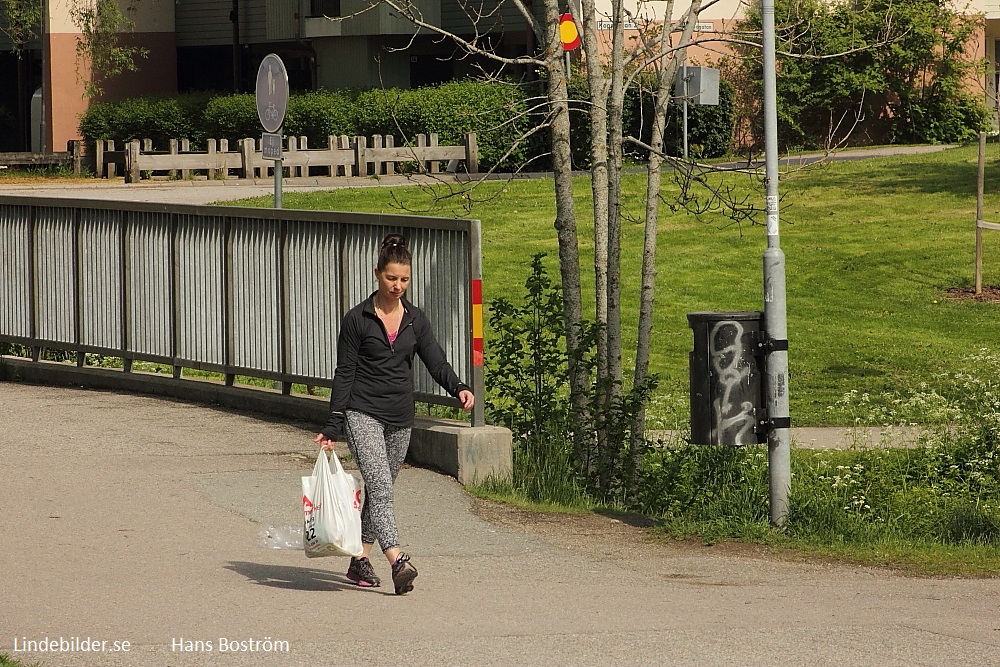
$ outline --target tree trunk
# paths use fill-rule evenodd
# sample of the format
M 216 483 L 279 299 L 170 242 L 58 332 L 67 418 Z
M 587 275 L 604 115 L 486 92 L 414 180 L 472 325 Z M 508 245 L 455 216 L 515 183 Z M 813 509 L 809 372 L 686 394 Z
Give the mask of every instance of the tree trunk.
M 580 362 L 582 338 L 582 301 L 577 227 L 573 192 L 567 81 L 563 63 L 561 42 L 558 35 L 559 7 L 556 0 L 546 0 L 546 24 L 550 31 L 545 61 L 548 78 L 547 96 L 549 104 L 556 214 L 554 225 L 557 233 L 566 335 L 571 402 L 576 430 L 574 437 L 575 454 L 582 465 L 588 465 L 587 456 L 591 434 L 587 395 L 588 377 Z
M 588 109 L 590 120 L 591 182 L 594 228 L 594 256 L 596 321 L 599 327 L 596 349 L 597 359 L 596 398 L 597 405 L 596 442 L 598 465 L 598 484 L 602 493 L 607 487 L 610 467 L 605 455 L 608 445 L 608 432 L 599 416 L 606 413 L 610 398 L 608 328 L 608 194 L 608 97 L 609 83 L 601 59 L 596 7 L 595 0 L 582 0 L 584 17 L 583 46 L 585 54 L 590 102 Z
M 621 312 L 621 271 L 620 260 L 621 238 L 621 181 L 623 165 L 623 110 L 625 90 L 624 14 L 622 0 L 613 0 L 612 9 L 614 18 L 611 59 L 611 80 L 608 98 L 609 150 L 608 221 L 608 372 L 611 382 L 611 398 L 619 397 L 623 378 L 622 365 Z
M 648 378 L 656 270 L 655 265 L 659 202 L 661 187 L 661 169 L 667 106 L 672 95 L 672 86 L 679 60 L 676 56 L 660 64 L 658 87 L 656 97 L 648 164 L 644 238 L 636 358 L 633 380 L 635 388 L 643 385 Z M 645 407 L 641 403 L 636 412 L 632 425 L 630 447 L 632 458 L 630 469 L 631 474 L 638 474 L 645 446 Z M 688 44 L 701 6 L 700 0 L 695 0 L 688 8 L 685 27 L 679 41 L 680 46 Z M 667 45 L 664 39 L 661 53 L 665 54 Z

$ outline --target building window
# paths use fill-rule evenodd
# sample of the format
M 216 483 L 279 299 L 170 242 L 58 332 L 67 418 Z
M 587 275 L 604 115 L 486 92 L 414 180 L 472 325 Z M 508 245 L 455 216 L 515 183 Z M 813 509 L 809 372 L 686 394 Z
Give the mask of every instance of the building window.
M 337 17 L 341 16 L 341 0 L 311 0 L 310 11 L 310 17 L 323 17 L 321 16 Z

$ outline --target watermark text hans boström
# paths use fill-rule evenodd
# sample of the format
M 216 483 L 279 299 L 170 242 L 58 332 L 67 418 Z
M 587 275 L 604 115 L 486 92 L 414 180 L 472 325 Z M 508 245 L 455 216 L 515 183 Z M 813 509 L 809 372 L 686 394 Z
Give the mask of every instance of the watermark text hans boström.
M 171 640 L 171 650 L 175 652 L 196 653 L 288 653 L 291 647 L 287 641 L 273 639 L 266 636 L 262 639 L 249 638 L 243 639 L 223 637 L 205 640 L 176 637 Z
M 120 640 L 104 640 L 78 636 L 51 638 L 47 636 L 40 638 L 30 638 L 24 636 L 14 637 L 13 646 L 13 653 L 114 653 L 129 652 L 132 647 L 131 642 Z

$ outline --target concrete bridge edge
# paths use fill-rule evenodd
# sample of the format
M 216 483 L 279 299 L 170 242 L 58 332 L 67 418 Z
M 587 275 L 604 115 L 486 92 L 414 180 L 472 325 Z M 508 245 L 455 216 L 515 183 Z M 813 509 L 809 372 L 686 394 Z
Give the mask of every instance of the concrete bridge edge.
M 78 366 L 58 362 L 34 361 L 13 357 L 0 357 L 0 381 L 4 381 L 136 393 L 222 407 L 249 413 L 304 422 L 318 429 L 327 421 L 328 399 L 303 396 L 289 396 L 262 388 L 231 387 L 211 380 L 179 379 L 148 373 Z M 512 435 L 509 429 L 495 426 L 472 427 L 463 422 L 419 415 L 415 420 L 407 459 L 412 463 L 437 469 L 453 477 L 462 485 L 484 481 L 489 478 L 509 478 L 512 472 Z

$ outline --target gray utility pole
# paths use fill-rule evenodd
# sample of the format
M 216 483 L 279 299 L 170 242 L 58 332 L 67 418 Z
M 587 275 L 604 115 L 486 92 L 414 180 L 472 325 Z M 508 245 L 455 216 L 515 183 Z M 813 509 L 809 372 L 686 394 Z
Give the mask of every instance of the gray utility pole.
M 766 220 L 767 246 L 763 256 L 764 284 L 764 323 L 767 334 L 766 372 L 768 425 L 770 522 L 781 527 L 787 519 L 791 478 L 790 467 L 790 428 L 788 392 L 788 353 L 786 305 L 785 258 L 779 243 L 778 149 L 777 132 L 774 0 L 762 0 L 763 58 L 763 79 L 765 130 Z

